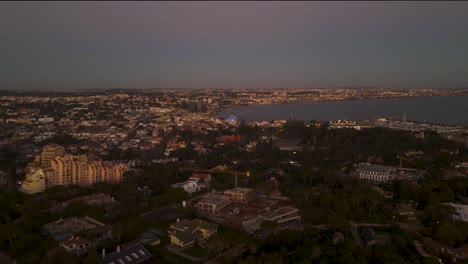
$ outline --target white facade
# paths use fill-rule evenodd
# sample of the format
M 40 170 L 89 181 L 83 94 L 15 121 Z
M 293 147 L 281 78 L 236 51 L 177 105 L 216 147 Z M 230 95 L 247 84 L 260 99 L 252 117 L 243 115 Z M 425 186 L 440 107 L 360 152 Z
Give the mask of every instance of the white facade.
M 456 220 L 467 222 L 468 222 L 468 205 L 462 204 L 444 203 L 444 205 L 448 205 L 451 206 L 457 210 L 458 215 L 453 215 L 453 219 Z
M 367 163 L 360 163 L 357 171 L 358 171 L 359 175 L 359 179 L 362 179 L 374 182 L 384 182 L 393 180 L 396 176 L 396 169 L 395 167 L 379 165 Z
M 21 188 L 23 192 L 28 194 L 32 194 L 44 191 L 45 189 L 45 176 L 42 170 L 42 169 L 39 168 L 32 171 L 27 175 L 25 180 L 22 184 Z
M 184 182 L 173 184 L 172 187 L 177 188 L 183 189 L 186 192 L 190 194 L 201 190 L 201 186 L 195 181 L 190 180 Z

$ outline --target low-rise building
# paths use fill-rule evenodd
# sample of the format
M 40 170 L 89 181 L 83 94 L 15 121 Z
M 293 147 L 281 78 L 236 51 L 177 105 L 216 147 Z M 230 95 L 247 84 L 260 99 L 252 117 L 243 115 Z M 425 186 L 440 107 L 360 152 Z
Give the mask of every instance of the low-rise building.
M 359 175 L 359 179 L 362 179 L 374 182 L 384 182 L 393 180 L 396 176 L 396 168 L 391 166 L 386 166 L 374 164 L 366 163 L 360 163 L 357 170 Z
M 261 229 L 261 226 L 264 221 L 263 219 L 259 217 L 256 217 L 251 219 L 243 221 L 242 224 L 242 229 L 246 232 L 250 234 L 254 234 L 257 231 Z
M 98 221 L 87 216 L 81 217 L 72 217 L 58 220 L 44 225 L 43 229 L 47 235 L 51 236 L 55 241 L 62 241 L 68 239 L 73 236 L 79 233 L 85 233 L 91 238 L 93 243 L 97 243 L 105 239 L 112 239 L 112 228 L 110 225 L 106 225 Z
M 224 196 L 228 197 L 232 202 L 237 202 L 245 204 L 249 203 L 251 200 L 252 193 L 252 189 L 248 188 L 244 188 L 238 187 L 236 188 L 224 191 Z
M 202 198 L 195 206 L 200 212 L 207 213 L 213 213 L 215 214 L 220 212 L 220 210 L 232 202 L 231 201 L 228 196 L 213 194 L 210 193 L 203 196 Z
M 82 201 L 86 203 L 88 205 L 103 205 L 114 202 L 114 198 L 111 196 L 106 194 L 100 193 L 96 193 L 98 194 L 94 194 L 86 196 L 76 198 L 72 199 L 62 202 L 62 204 L 66 207 L 72 203 Z
M 154 246 L 158 245 L 161 243 L 160 239 L 160 235 L 159 230 L 155 229 L 150 229 L 140 235 L 139 240 L 142 244 L 148 244 Z
M 190 176 L 189 180 L 196 181 L 198 183 L 205 183 L 209 184 L 211 181 L 211 176 L 210 174 L 200 173 L 195 173 L 191 176 Z
M 278 223 L 278 224 L 283 223 L 290 222 L 288 221 L 299 220 L 300 222 L 301 217 L 298 209 L 291 206 L 285 206 L 269 212 L 259 215 L 260 218 L 266 221 L 274 221 Z
M 201 190 L 201 186 L 195 181 L 191 180 L 189 180 L 184 182 L 173 184 L 172 187 L 175 188 L 179 188 L 190 194 Z
M 169 235 L 170 235 L 171 243 L 180 247 L 185 248 L 194 244 L 196 240 L 201 242 L 205 241 L 209 239 L 217 234 L 217 229 L 218 225 L 199 219 L 187 220 L 189 219 L 185 219 L 172 224 L 171 225 L 168 231 Z
M 103 256 L 100 262 L 102 264 L 137 264 L 150 263 L 151 254 L 145 247 L 138 243 L 131 245 L 127 247 L 123 246 L 122 250 L 118 244 L 116 251 L 105 256 L 105 252 L 104 251 Z
M 359 127 L 356 121 L 340 120 L 336 120 L 338 121 L 330 121 L 329 124 L 329 129 L 338 129 L 347 128 L 351 128 L 355 129 Z
M 79 237 L 80 236 L 74 237 L 72 236 L 70 239 L 64 240 L 60 242 L 60 246 L 65 249 L 68 253 L 75 255 L 79 255 L 80 256 L 86 254 L 91 245 L 91 241 L 85 238 Z

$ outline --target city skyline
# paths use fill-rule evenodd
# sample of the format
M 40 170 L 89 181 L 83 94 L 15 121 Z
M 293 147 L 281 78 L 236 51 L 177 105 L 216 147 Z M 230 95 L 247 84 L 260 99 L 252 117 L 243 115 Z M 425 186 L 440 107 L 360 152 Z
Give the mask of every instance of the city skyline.
M 0 90 L 86 89 L 127 88 L 260 88 L 355 87 L 441 88 L 468 87 L 468 67 L 466 63 L 468 40 L 465 30 L 468 26 L 468 3 L 464 2 L 203 2 L 2 2 L 0 6 L 0 40 L 3 47 L 0 52 L 3 61 L 0 71 Z

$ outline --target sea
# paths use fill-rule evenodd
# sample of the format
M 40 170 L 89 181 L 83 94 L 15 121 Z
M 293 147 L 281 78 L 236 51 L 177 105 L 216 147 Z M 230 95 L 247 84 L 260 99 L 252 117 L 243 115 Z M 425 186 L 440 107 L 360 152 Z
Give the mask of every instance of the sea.
M 326 121 L 347 120 L 360 121 L 379 118 L 396 119 L 418 122 L 422 122 L 464 126 L 468 127 L 468 96 L 430 96 L 426 97 L 418 97 L 375 99 L 352 100 L 338 101 L 314 102 L 305 102 L 286 104 L 252 105 L 227 109 L 216 114 L 218 118 L 228 118 L 234 115 L 239 122 L 242 119 L 248 122 L 253 121 L 270 121 L 276 119 L 293 119 L 305 121 Z

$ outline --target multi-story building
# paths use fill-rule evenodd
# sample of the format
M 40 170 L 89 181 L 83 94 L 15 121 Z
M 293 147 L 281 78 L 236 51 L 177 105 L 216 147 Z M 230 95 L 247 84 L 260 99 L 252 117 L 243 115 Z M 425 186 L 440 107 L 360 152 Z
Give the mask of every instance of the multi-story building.
M 236 188 L 224 191 L 224 196 L 228 197 L 232 202 L 237 202 L 245 204 L 249 203 L 251 199 L 252 195 L 252 189 L 248 188 L 244 188 L 238 187 Z
M 50 144 L 43 147 L 40 156 L 36 156 L 36 160 L 40 162 L 41 167 L 50 167 L 51 165 L 51 160 L 58 156 L 62 156 L 65 154 L 65 150 L 63 147 L 56 144 Z
M 57 157 L 51 161 L 52 172 L 46 178 L 46 187 L 49 187 L 57 185 L 69 185 L 71 184 L 84 186 L 88 186 L 98 182 L 119 183 L 122 179 L 124 171 L 127 171 L 127 167 L 123 164 L 115 164 L 98 161 L 93 161 L 89 162 L 86 155 L 74 156 L 70 155 L 66 155 L 62 157 Z
M 358 168 L 357 171 L 359 175 L 359 179 L 363 179 L 374 182 L 384 182 L 393 180 L 396 176 L 397 175 L 396 170 L 396 168 L 391 166 L 386 166 L 374 164 L 366 163 L 360 163 Z
M 89 186 L 98 182 L 108 182 L 113 184 L 121 182 L 123 175 L 128 169 L 126 165 L 122 164 L 116 164 L 95 159 L 90 161 L 86 155 L 80 155 L 76 156 L 65 154 L 62 147 L 56 145 L 44 146 L 40 155 L 36 156 L 35 161 L 28 165 L 29 174 L 27 174 L 25 183 L 23 185 L 23 191 L 29 193 L 34 193 L 42 191 L 47 188 L 59 185 L 74 185 Z M 44 183 L 44 189 L 42 187 Z
M 207 194 L 202 197 L 202 200 L 198 202 L 195 206 L 200 212 L 209 213 L 219 213 L 221 209 L 231 203 L 230 198 L 222 195 L 212 194 Z

